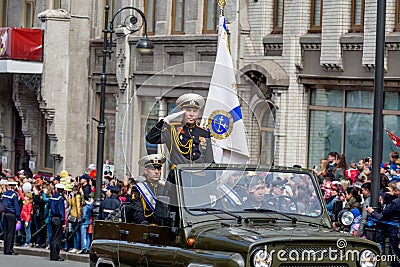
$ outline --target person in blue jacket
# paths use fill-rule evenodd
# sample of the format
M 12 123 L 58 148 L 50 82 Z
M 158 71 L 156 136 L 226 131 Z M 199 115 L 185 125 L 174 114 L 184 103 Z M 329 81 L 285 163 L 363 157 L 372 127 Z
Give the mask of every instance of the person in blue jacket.
M 17 255 L 13 248 L 14 244 L 15 235 L 16 229 L 16 220 L 20 221 L 20 210 L 18 202 L 18 195 L 15 190 L 18 183 L 16 182 L 8 182 L 7 187 L 7 191 L 3 195 L 3 204 L 4 208 L 3 217 L 4 244 L 4 255 Z
M 93 208 L 92 204 L 93 200 L 85 198 L 83 202 L 82 215 L 82 216 L 79 222 L 80 227 L 81 241 L 81 250 L 76 253 L 79 254 L 89 254 L 90 238 L 88 234 L 87 231 L 90 225 L 90 219 L 92 215 Z
M 63 231 L 65 228 L 65 209 L 63 192 L 65 187 L 63 184 L 56 184 L 56 192 L 49 200 L 50 218 L 51 228 L 52 230 L 50 246 L 50 260 L 55 261 L 64 261 L 64 259 L 60 257 L 60 252 L 62 239 L 63 235 Z

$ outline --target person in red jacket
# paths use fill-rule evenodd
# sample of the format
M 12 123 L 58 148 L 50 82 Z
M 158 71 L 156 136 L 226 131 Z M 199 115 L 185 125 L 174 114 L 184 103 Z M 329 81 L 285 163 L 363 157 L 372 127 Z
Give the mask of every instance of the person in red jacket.
M 31 226 L 33 207 L 33 198 L 32 193 L 28 192 L 25 195 L 22 207 L 21 214 L 21 221 L 22 221 L 25 228 L 26 238 L 25 243 L 22 247 L 29 247 L 31 240 Z

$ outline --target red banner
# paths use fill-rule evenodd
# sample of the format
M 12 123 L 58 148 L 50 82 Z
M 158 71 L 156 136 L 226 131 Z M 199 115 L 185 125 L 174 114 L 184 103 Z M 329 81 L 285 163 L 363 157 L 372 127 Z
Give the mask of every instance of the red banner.
M 393 142 L 396 146 L 400 147 L 400 138 L 391 132 L 385 129 L 385 130 L 389 137 Z
M 0 28 L 0 59 L 13 59 L 17 60 L 38 61 L 42 61 L 42 30 L 38 29 L 12 28 Z

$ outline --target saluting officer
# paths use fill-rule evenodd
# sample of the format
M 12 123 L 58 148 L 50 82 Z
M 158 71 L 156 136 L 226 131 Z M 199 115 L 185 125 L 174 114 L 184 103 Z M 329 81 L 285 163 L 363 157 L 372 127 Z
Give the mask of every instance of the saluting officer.
M 18 182 L 7 182 L 7 191 L 3 195 L 3 202 L 4 210 L 3 221 L 4 243 L 4 255 L 17 255 L 13 248 L 16 228 L 16 220 L 20 221 L 20 210 L 18 202 L 18 196 L 15 190 Z
M 100 211 L 99 218 L 100 219 L 104 220 L 105 219 L 117 209 L 120 207 L 121 203 L 117 196 L 120 190 L 121 189 L 117 186 L 113 186 L 109 187 L 109 192 L 106 193 L 106 197 L 102 202 L 100 207 Z
M 210 134 L 207 130 L 200 127 L 197 123 L 199 116 L 200 109 L 204 106 L 205 102 L 202 96 L 197 94 L 189 93 L 181 96 L 176 100 L 176 106 L 182 111 L 171 114 L 158 122 L 149 132 L 146 137 L 146 139 L 149 143 L 156 144 L 166 144 L 169 152 L 169 159 L 172 164 L 171 169 L 174 169 L 175 165 L 179 164 L 202 163 L 213 163 L 213 155 L 211 143 Z M 180 122 L 173 122 L 173 120 L 177 118 L 183 114 L 183 120 Z M 174 182 L 173 172 L 169 173 L 168 181 Z
M 139 164 L 144 166 L 144 176 L 145 180 L 143 182 L 137 183 L 132 187 L 131 198 L 131 202 L 133 207 L 134 215 L 133 222 L 137 223 L 141 223 L 146 222 L 150 224 L 157 224 L 157 219 L 153 216 L 155 209 L 156 204 L 156 200 L 158 196 L 164 195 L 164 184 L 160 183 L 160 179 L 162 172 L 162 166 L 165 162 L 165 157 L 161 154 L 153 154 L 142 157 L 139 161 Z
M 56 189 L 56 193 L 49 199 L 49 206 L 51 217 L 50 221 L 51 225 L 52 233 L 50 247 L 50 260 L 55 261 L 64 261 L 64 259 L 60 257 L 60 252 L 62 240 L 63 232 L 65 228 L 65 209 L 63 193 L 65 186 L 60 183 L 55 185 Z

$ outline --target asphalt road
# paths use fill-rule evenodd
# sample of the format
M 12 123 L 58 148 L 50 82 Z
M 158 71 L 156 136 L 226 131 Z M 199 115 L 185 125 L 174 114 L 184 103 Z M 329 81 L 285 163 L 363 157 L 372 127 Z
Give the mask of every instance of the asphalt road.
M 73 261 L 68 260 L 61 262 L 50 261 L 48 258 L 37 256 L 17 255 L 6 255 L 0 254 L 0 266 L 13 266 L 17 267 L 18 266 L 41 267 L 66 267 L 70 266 L 79 267 L 88 267 L 90 263 L 84 263 Z

